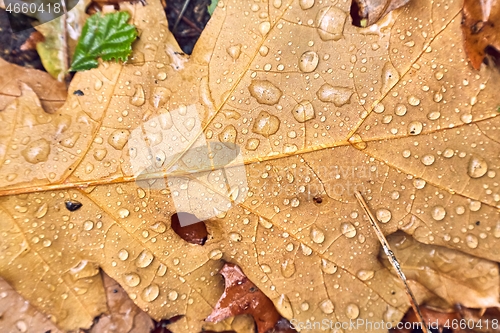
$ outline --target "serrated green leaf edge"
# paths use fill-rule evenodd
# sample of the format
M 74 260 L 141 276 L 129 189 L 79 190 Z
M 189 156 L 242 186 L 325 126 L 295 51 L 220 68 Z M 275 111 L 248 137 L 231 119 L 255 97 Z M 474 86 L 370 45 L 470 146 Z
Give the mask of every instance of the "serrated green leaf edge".
M 208 12 L 212 17 L 213 13 L 215 10 L 218 4 L 219 0 L 212 0 L 210 4 L 207 8 Z
M 98 66 L 97 58 L 101 57 L 103 60 L 108 61 L 114 59 L 123 61 L 127 60 L 132 51 L 131 43 L 137 38 L 137 31 L 135 26 L 127 23 L 131 15 L 127 12 L 117 12 L 104 15 L 95 14 L 88 18 L 82 30 L 81 36 L 76 47 L 70 71 L 81 71 L 90 69 Z

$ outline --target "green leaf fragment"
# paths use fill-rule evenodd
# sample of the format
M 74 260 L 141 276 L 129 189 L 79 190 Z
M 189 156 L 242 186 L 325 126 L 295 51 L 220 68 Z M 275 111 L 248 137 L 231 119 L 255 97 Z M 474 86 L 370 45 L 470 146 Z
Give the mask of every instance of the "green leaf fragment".
M 132 51 L 131 43 L 137 38 L 137 32 L 135 26 L 127 23 L 130 17 L 129 12 L 115 12 L 103 16 L 95 14 L 88 18 L 82 30 L 81 36 L 75 51 L 70 71 L 81 71 L 90 69 L 98 66 L 97 58 L 101 57 L 103 60 L 108 61 L 114 59 L 123 61 L 127 60 Z
M 214 11 L 218 4 L 219 0 L 212 0 L 209 6 L 208 7 L 208 13 L 212 16 Z

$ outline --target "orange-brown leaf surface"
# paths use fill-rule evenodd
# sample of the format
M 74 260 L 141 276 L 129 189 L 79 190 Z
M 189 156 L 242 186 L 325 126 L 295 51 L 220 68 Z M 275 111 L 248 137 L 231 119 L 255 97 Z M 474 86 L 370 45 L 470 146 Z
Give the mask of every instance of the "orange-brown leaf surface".
M 297 329 L 324 320 L 333 325 L 355 319 L 398 323 L 409 307 L 403 286 L 379 258 L 380 245 L 353 194 L 360 190 L 387 235 L 402 230 L 416 242 L 436 246 L 437 252 L 422 248 L 417 264 L 439 277 L 453 268 L 454 255 L 469 263 L 459 269 L 469 291 L 462 294 L 463 284 L 447 283 L 438 293 L 434 285 L 410 280 L 420 302 L 441 297 L 441 305 L 451 301 L 465 303 L 464 296 L 480 295 L 482 307 L 498 306 L 498 288 L 484 289 L 477 281 L 498 281 L 498 270 L 475 270 L 500 261 L 499 185 L 498 73 L 486 67 L 474 71 L 461 47 L 461 3 L 454 1 L 414 1 L 368 29 L 351 26 L 347 1 L 275 0 L 267 2 L 221 1 L 190 57 L 180 51 L 168 28 L 160 3 L 152 0 L 145 4 L 126 5 L 139 32 L 132 59 L 126 64 L 108 63 L 74 76 L 65 105 L 52 115 L 37 106 L 40 96 L 27 87 L 1 114 L 3 130 L 0 140 L 0 273 L 21 295 L 52 318 L 62 330 L 91 326 L 92 319 L 107 308 L 99 268 L 122 285 L 133 301 L 157 320 L 185 315 L 167 328 L 174 332 L 200 332 L 224 291 L 223 278 L 217 273 L 225 262 L 236 263 Z M 206 224 L 208 235 L 204 245 L 187 243 L 170 226 L 173 213 L 191 213 Z M 366 332 L 362 325 L 352 331 Z

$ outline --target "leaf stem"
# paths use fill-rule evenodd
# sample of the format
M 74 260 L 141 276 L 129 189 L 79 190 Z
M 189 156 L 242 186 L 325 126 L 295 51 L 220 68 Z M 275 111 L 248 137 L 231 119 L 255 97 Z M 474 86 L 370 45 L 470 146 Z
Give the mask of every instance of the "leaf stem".
M 407 285 L 407 280 L 396 257 L 391 249 L 387 240 L 381 230 L 372 211 L 371 210 L 364 199 L 361 193 L 357 191 L 354 192 L 356 198 L 368 217 L 369 220 L 378 238 L 389 261 L 396 271 L 397 275 L 404 284 L 406 293 L 409 297 L 410 303 L 417 317 L 422 324 L 422 330 L 426 333 L 430 333 L 421 312 L 416 299 L 408 284 Z

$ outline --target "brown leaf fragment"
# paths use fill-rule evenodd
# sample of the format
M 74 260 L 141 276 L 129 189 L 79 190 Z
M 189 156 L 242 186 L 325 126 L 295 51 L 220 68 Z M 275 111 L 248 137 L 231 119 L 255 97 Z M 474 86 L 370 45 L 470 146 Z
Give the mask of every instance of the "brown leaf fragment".
M 195 215 L 188 213 L 182 212 L 172 214 L 171 219 L 171 226 L 175 233 L 184 240 L 192 244 L 204 245 L 207 239 L 208 235 L 207 229 L 204 221 L 200 221 Z
M 463 16 L 461 24 L 463 34 L 465 51 L 473 67 L 478 71 L 487 53 L 492 53 L 497 62 L 499 61 L 500 49 L 500 1 L 489 1 L 464 0 L 463 11 Z
M 371 25 L 379 21 L 383 17 L 390 12 L 407 4 L 411 0 L 353 0 L 351 6 L 351 16 L 353 20 L 353 25 L 361 27 L 366 27 Z
M 34 333 L 41 332 L 62 333 L 50 320 L 46 315 L 38 311 L 12 288 L 6 281 L 0 278 L 0 332 L 4 333 L 17 332 L 32 332 Z
M 474 328 L 474 332 L 495 333 L 500 332 L 500 325 L 485 325 L 485 323 L 494 323 L 492 322 L 500 323 L 500 308 L 475 309 L 471 308 L 467 308 L 459 304 L 458 303 L 455 307 L 460 317 L 467 322 L 472 321 L 475 323 Z
M 24 68 L 10 63 L 0 58 L 0 91 L 0 111 L 3 110 L 18 97 L 22 96 L 21 83 L 29 85 L 37 95 L 45 112 L 49 113 L 53 113 L 65 102 L 67 93 L 65 84 L 57 81 L 51 77 L 48 73 L 33 69 Z
M 99 333 L 103 332 L 112 333 L 139 333 L 150 332 L 154 327 L 153 321 L 147 313 L 138 308 L 119 284 L 103 272 L 103 281 L 106 292 L 109 314 L 99 317 L 97 323 L 90 329 L 89 333 Z
M 296 332 L 290 328 L 289 322 L 282 318 L 274 306 L 273 302 L 247 278 L 239 266 L 226 262 L 219 272 L 225 278 L 225 290 L 215 307 L 213 311 L 206 319 L 206 321 L 213 322 L 217 322 L 229 317 L 241 314 L 251 314 L 255 320 L 259 333 L 272 332 Z
M 31 50 L 36 50 L 36 44 L 45 40 L 45 38 L 41 33 L 37 31 L 33 31 L 30 35 L 28 39 L 21 45 L 20 50 L 24 51 Z
M 442 332 L 447 322 L 448 322 L 450 326 L 453 321 L 458 322 L 461 316 L 456 312 L 445 313 L 437 311 L 425 306 L 420 308 L 423 317 L 425 321 L 431 329 L 435 332 Z M 420 322 L 416 315 L 414 311 L 409 310 L 405 315 L 398 326 L 402 328 L 391 329 L 390 332 L 393 333 L 410 333 L 413 331 L 410 327 L 417 328 Z

